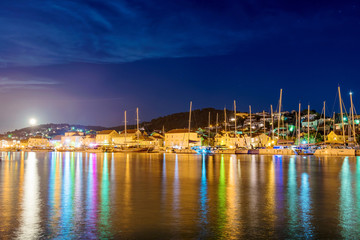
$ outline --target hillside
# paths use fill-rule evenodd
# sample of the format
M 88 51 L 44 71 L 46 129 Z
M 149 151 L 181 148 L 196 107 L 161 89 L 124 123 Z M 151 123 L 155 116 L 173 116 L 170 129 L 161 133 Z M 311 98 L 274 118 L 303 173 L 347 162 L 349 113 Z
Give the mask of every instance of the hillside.
M 6 136 L 9 137 L 27 138 L 30 135 L 36 135 L 49 136 L 49 137 L 57 135 L 63 135 L 64 133 L 73 129 L 79 129 L 85 132 L 90 133 L 94 133 L 101 130 L 107 129 L 107 128 L 100 126 L 88 126 L 76 124 L 72 125 L 63 123 L 61 124 L 50 123 L 48 124 L 43 124 L 35 126 L 23 128 L 21 129 L 16 129 L 13 131 L 6 132 Z
M 148 122 L 141 122 L 139 127 L 143 127 L 146 131 L 162 130 L 164 126 L 165 131 L 178 128 L 188 128 L 189 120 L 189 112 L 182 112 L 180 113 L 176 113 L 157 118 L 153 119 Z M 210 111 L 210 123 L 215 126 L 216 120 L 216 116 L 218 113 L 218 123 L 224 122 L 224 110 L 219 110 L 212 108 L 205 108 L 203 109 L 199 109 L 192 111 L 191 129 L 203 128 L 208 126 L 209 114 Z M 233 111 L 227 110 L 227 118 L 229 119 L 233 117 L 234 115 Z M 119 126 L 113 127 L 107 129 L 114 129 L 120 131 L 124 129 L 123 125 Z M 129 129 L 137 127 L 136 125 L 128 125 L 127 128 Z
M 145 127 L 151 130 L 158 129 L 162 129 L 164 125 L 165 131 L 173 129 L 180 128 L 188 128 L 189 120 L 189 112 L 180 112 L 182 113 L 177 113 L 154 119 L 149 122 L 144 123 L 144 127 Z M 205 108 L 203 109 L 199 109 L 192 111 L 191 128 L 194 129 L 207 127 L 209 123 L 209 111 L 210 113 L 210 124 L 216 125 L 216 115 L 218 114 L 218 123 L 224 122 L 224 110 L 217 110 L 213 108 Z M 234 117 L 233 111 L 227 111 L 227 119 Z
M 58 124 L 50 123 L 48 124 L 44 124 L 31 127 L 28 127 L 7 132 L 6 135 L 11 136 L 16 136 L 21 138 L 26 137 L 30 135 L 39 135 L 48 136 L 61 135 L 68 131 L 74 129 L 78 129 L 88 133 L 94 133 L 97 131 L 108 129 L 114 129 L 118 131 L 122 131 L 125 127 L 123 125 L 112 127 L 92 126 L 88 126 L 76 124 Z M 161 117 L 153 119 L 147 122 L 141 122 L 139 126 L 143 128 L 147 131 L 162 130 L 164 126 L 165 131 L 178 128 L 188 128 L 189 118 L 189 112 L 183 112 L 179 113 L 176 113 Z M 218 113 L 218 122 L 220 123 L 224 122 L 224 111 L 211 108 L 205 108 L 203 109 L 199 109 L 192 111 L 192 115 L 191 128 L 194 129 L 203 128 L 208 126 L 209 116 L 210 111 L 210 122 L 213 126 L 216 122 L 216 116 Z M 230 119 L 234 116 L 233 111 L 227 110 L 227 118 Z M 127 128 L 130 129 L 136 128 L 136 125 L 128 125 Z

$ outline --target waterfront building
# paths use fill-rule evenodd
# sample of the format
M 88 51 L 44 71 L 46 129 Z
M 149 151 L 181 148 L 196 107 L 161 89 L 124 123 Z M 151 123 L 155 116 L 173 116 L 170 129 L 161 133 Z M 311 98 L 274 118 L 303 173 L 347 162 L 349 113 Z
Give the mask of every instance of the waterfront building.
M 264 147 L 271 146 L 273 143 L 270 137 L 267 135 L 263 133 L 259 134 L 252 134 L 252 135 L 251 139 L 247 134 L 239 135 L 235 136 L 235 134 L 226 132 L 228 133 L 222 132 L 224 133 L 220 133 L 215 136 L 215 146 L 229 148 L 229 149 L 240 148 L 251 148 Z
M 344 142 L 344 136 L 341 134 L 337 134 L 333 131 L 331 131 L 326 137 L 326 142 L 329 143 L 336 143 L 343 144 Z M 345 142 L 347 139 L 347 135 L 345 135 Z
M 64 136 L 61 137 L 61 144 L 62 146 L 67 148 L 70 147 L 78 148 L 82 146 L 83 144 L 84 133 L 83 132 L 79 132 L 71 131 L 70 132 L 66 132 Z
M 28 139 L 21 139 L 20 142 L 20 148 L 24 148 L 28 147 Z
M 51 139 L 48 141 L 50 141 L 50 145 L 56 148 L 61 146 L 61 140 L 62 136 L 61 135 L 57 135 L 55 136 Z
M 112 130 L 104 130 L 102 131 L 98 131 L 96 135 L 96 144 L 99 145 L 114 145 L 114 139 L 118 137 L 119 137 L 119 133 L 116 132 L 118 131 Z
M 138 137 L 140 142 L 140 138 L 143 137 L 147 136 L 147 134 L 146 133 L 142 133 L 140 130 L 134 129 L 127 129 L 125 134 L 125 130 L 121 131 L 119 135 L 113 138 L 115 146 L 116 145 L 120 145 L 133 146 L 138 145 Z
M 168 148 L 176 148 L 181 149 L 190 148 L 194 146 L 201 146 L 201 139 L 198 133 L 194 131 L 190 131 L 190 133 L 188 129 L 174 129 L 165 133 L 165 147 Z
M 7 140 L 3 139 L 1 140 L 0 141 L 0 148 L 8 148 L 9 146 L 9 142 Z
M 153 132 L 150 136 L 151 142 L 150 140 L 150 145 L 155 147 L 154 148 L 156 149 L 164 147 L 164 141 L 165 137 L 163 135 L 156 132 Z
M 239 135 L 234 136 L 236 135 L 233 133 L 228 132 L 224 132 L 216 134 L 214 138 L 215 146 L 219 147 L 223 147 L 227 148 L 232 149 L 239 147 L 245 147 L 245 139 Z
M 41 148 L 49 147 L 50 144 L 48 139 L 46 138 L 44 138 L 40 136 L 33 136 L 35 137 L 30 137 L 28 140 L 28 147 L 32 147 Z
M 86 135 L 83 139 L 82 144 L 83 142 L 83 146 L 92 148 L 93 147 L 96 145 L 96 135 L 90 134 Z
M 257 147 L 255 148 L 262 147 L 268 147 L 272 145 L 273 143 L 271 137 L 263 133 L 259 134 L 257 134 L 253 135 L 250 141 L 252 146 L 253 147 Z

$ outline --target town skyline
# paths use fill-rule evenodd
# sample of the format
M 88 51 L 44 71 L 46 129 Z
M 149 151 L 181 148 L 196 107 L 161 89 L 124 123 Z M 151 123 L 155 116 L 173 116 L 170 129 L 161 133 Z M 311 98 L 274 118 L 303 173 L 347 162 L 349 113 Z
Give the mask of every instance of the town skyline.
M 77 122 L 78 123 L 60 122 L 43 122 L 39 119 L 32 117 L 28 119 L 27 124 L 24 120 L 24 126 L 11 129 L 5 129 L 4 133 L 13 131 L 17 129 L 30 128 L 28 127 L 37 126 L 51 124 L 58 124 L 79 125 L 86 126 L 101 127 L 105 129 L 117 128 L 125 125 L 124 123 L 124 119 L 118 121 L 118 124 L 107 126 L 101 123 L 97 125 L 90 125 Z M 194 109 L 191 111 L 202 111 L 208 109 L 223 112 L 225 108 L 231 115 L 234 111 L 234 105 L 227 108 L 225 104 L 223 109 L 218 108 L 218 109 L 211 107 L 207 107 Z M 335 101 L 332 106 L 326 106 L 326 118 L 334 113 L 338 114 L 339 110 L 338 102 Z M 136 110 L 130 111 L 124 110 L 131 114 L 127 120 L 127 124 L 132 126 L 136 126 Z M 189 113 L 185 111 L 183 112 L 175 112 L 153 118 L 148 120 L 140 120 L 140 123 L 147 123 L 157 119 L 174 115 L 182 113 Z M 269 109 L 257 111 L 257 107 L 252 105 L 248 105 L 253 109 L 252 113 L 259 113 L 263 112 L 270 113 L 271 111 L 269 104 Z M 299 105 L 297 105 L 297 109 L 285 109 L 282 105 L 282 112 L 290 112 L 294 111 L 298 112 Z M 300 101 L 299 103 L 297 103 L 301 105 L 301 112 L 307 112 L 308 105 L 303 105 Z M 323 109 L 318 110 L 310 106 L 310 110 L 311 112 L 315 111 L 317 113 L 322 114 Z M 274 105 L 270 104 L 273 106 L 273 112 L 275 115 L 278 111 L 278 105 Z M 237 113 L 249 113 L 249 109 L 242 112 L 237 106 Z M 215 121 L 215 116 L 212 116 L 213 120 Z M 347 102 L 345 98 L 344 103 L 345 104 Z M 328 111 L 330 109 L 334 110 L 336 111 Z M 220 114 L 221 118 L 225 117 Z M 344 113 L 348 110 L 344 109 Z M 31 122 L 34 121 L 34 123 Z

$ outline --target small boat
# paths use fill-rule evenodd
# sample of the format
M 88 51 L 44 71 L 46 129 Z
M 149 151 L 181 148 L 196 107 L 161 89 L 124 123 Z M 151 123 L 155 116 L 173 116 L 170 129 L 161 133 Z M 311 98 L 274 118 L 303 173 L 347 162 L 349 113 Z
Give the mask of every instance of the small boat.
M 333 146 L 329 145 L 318 149 L 315 151 L 314 155 L 325 156 L 355 156 L 356 151 L 355 150 L 354 148 L 349 148 L 342 146 Z
M 211 147 L 207 146 L 209 147 L 201 146 L 203 147 L 192 147 L 192 149 L 196 151 L 199 154 L 212 154 L 214 153 Z
M 255 155 L 260 154 L 260 149 L 249 149 L 248 151 L 248 155 L 249 154 Z
M 86 152 L 93 153 L 99 153 L 104 152 L 103 149 L 99 148 L 89 148 L 85 150 Z
M 215 149 L 212 151 L 216 154 L 235 154 L 235 149 L 229 149 L 221 148 L 217 148 L 219 149 Z
M 301 147 L 303 146 L 299 146 L 294 150 L 296 154 L 301 155 L 314 155 L 314 154 L 318 147 L 316 146 L 307 146 Z
M 198 152 L 196 150 L 192 149 L 173 149 L 173 152 L 179 154 L 198 154 Z
M 149 147 L 129 147 L 125 148 L 113 149 L 113 152 L 147 152 L 151 151 L 151 148 Z
M 359 149 L 355 149 L 355 156 L 360 156 L 360 150 Z
M 261 149 L 257 150 L 260 152 L 257 154 L 266 155 L 294 155 L 296 154 L 294 150 L 287 146 L 274 146 L 273 148 L 269 148 Z
M 235 154 L 248 154 L 249 150 L 245 148 L 239 148 L 235 150 Z

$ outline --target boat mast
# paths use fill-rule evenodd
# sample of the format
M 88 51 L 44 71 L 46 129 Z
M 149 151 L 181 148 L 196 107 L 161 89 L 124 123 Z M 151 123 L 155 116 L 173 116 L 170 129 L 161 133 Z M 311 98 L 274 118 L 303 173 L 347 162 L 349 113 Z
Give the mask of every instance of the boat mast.
M 125 125 L 124 132 L 125 130 L 125 139 L 124 143 L 126 144 L 127 130 L 127 124 L 126 115 L 126 111 L 124 111 Z
M 280 138 L 280 132 L 281 116 L 281 111 L 282 95 L 282 89 L 280 89 L 280 94 L 279 105 L 279 109 L 278 124 L 278 138 Z
M 190 101 L 190 106 L 189 117 L 188 132 L 188 142 L 187 140 L 188 144 L 188 148 L 189 146 L 190 137 L 191 123 L 191 115 L 192 105 L 192 101 Z
M 251 110 L 251 105 L 249 105 L 250 120 L 250 140 L 251 142 L 252 134 L 252 125 Z
M 340 87 L 341 86 L 338 86 L 339 100 L 340 107 L 341 117 L 342 124 L 343 136 L 343 141 L 345 145 L 345 137 L 344 122 L 343 116 L 342 101 Z
M 354 109 L 352 97 L 352 92 L 350 92 L 351 108 L 351 113 L 352 129 L 354 141 L 354 143 L 356 143 L 355 130 L 354 115 Z
M 264 129 L 264 135 L 266 133 L 266 129 L 265 124 L 266 123 L 265 120 L 265 112 L 263 109 L 263 115 Z
M 324 104 L 323 108 L 324 106 L 324 142 L 325 144 L 326 134 L 326 121 L 325 108 L 326 110 L 325 106 L 326 102 L 324 101 L 323 105 Z
M 298 120 L 299 118 L 298 125 L 298 145 L 300 145 L 300 141 L 301 129 L 301 103 L 299 103 L 299 107 Z
M 210 147 L 210 132 L 211 134 L 210 129 L 210 113 L 209 111 L 208 122 L 208 144 Z
M 295 120 L 296 128 L 295 126 L 296 135 L 295 137 L 297 140 L 298 136 L 298 115 L 299 114 L 295 113 Z
M 217 112 L 216 119 L 216 134 L 217 136 L 218 123 L 218 114 Z
M 139 144 L 139 119 L 138 108 L 136 109 L 137 119 L 137 141 Z
M 235 131 L 234 129 L 235 136 L 236 138 L 237 130 L 237 125 L 236 110 L 236 102 L 234 99 L 234 112 L 235 126 Z
M 270 105 L 271 109 L 271 128 L 272 136 L 272 140 L 274 140 L 274 127 L 273 124 L 274 126 L 273 115 L 273 109 L 272 105 Z
M 227 119 L 226 114 L 226 107 L 224 107 L 224 117 L 225 131 L 226 134 L 227 130 L 227 122 L 226 117 Z
M 308 138 L 308 145 L 310 145 L 310 105 L 308 105 L 308 122 L 307 126 Z

